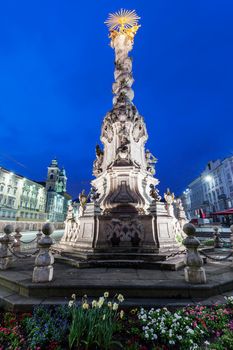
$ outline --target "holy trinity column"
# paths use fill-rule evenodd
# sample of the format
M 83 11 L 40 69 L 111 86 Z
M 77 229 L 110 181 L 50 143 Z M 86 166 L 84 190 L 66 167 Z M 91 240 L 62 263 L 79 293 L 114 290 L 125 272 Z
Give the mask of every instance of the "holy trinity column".
M 105 117 L 102 126 L 101 140 L 103 144 L 103 150 L 98 144 L 96 147 L 96 158 L 93 168 L 93 173 L 97 178 L 91 182 L 100 195 L 99 201 L 101 209 L 106 213 L 110 213 L 125 211 L 134 211 L 141 214 L 147 213 L 150 204 L 152 200 L 150 196 L 151 188 L 158 184 L 158 180 L 154 178 L 156 158 L 147 150 L 145 150 L 145 144 L 148 137 L 146 127 L 143 118 L 139 113 L 133 102 L 134 94 L 132 87 L 134 81 L 132 71 L 132 59 L 128 54 L 133 48 L 134 38 L 139 28 L 138 22 L 139 18 L 135 11 L 121 10 L 114 14 L 110 14 L 108 20 L 105 22 L 109 28 L 110 45 L 114 49 L 115 57 L 115 68 L 114 75 L 115 81 L 112 86 L 113 96 L 113 108 Z
M 133 103 L 134 93 L 132 87 L 134 81 L 132 73 L 132 59 L 128 56 L 133 47 L 134 39 L 139 27 L 138 22 L 139 18 L 135 11 L 121 10 L 118 12 L 110 15 L 106 23 L 109 28 L 110 43 L 115 53 L 115 67 L 114 76 L 115 80 L 112 87 L 113 95 L 113 107 L 106 115 L 103 121 L 101 133 L 102 146 L 96 145 L 96 159 L 93 166 L 93 173 L 95 178 L 92 182 L 92 188 L 88 197 L 83 191 L 79 196 L 80 204 L 77 216 L 75 214 L 72 205 L 69 207 L 64 234 L 59 245 L 60 250 L 76 252 L 77 256 L 87 259 L 122 259 L 122 252 L 130 259 L 129 253 L 132 253 L 131 258 L 148 259 L 148 254 L 152 254 L 151 259 L 160 259 L 166 257 L 157 255 L 165 249 L 172 249 L 176 246 L 175 235 L 181 231 L 180 220 L 174 217 L 173 203 L 174 199 L 170 192 L 166 194 L 165 203 L 161 201 L 156 187 L 159 182 L 154 176 L 156 159 L 145 147 L 148 136 L 144 120 Z

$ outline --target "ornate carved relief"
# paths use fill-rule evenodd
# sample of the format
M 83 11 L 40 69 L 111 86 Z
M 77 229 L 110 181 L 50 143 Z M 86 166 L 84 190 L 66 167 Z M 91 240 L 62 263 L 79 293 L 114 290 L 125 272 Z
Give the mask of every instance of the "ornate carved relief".
M 107 240 L 110 241 L 113 246 L 119 246 L 121 241 L 122 242 L 131 242 L 132 246 L 138 247 L 137 246 L 141 245 L 144 239 L 144 228 L 142 222 L 137 219 L 128 220 L 112 219 L 110 224 L 108 224 L 107 229 Z
M 107 139 L 108 142 L 111 143 L 113 139 L 114 133 L 112 125 L 111 126 L 110 121 L 106 121 L 103 126 L 102 131 L 102 137 L 106 139 Z

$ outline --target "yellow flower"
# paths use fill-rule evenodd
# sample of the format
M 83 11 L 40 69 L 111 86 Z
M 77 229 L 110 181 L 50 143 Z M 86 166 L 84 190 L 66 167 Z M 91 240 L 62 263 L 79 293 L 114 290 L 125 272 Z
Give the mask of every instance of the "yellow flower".
M 124 300 L 124 298 L 122 294 L 119 294 L 117 297 L 117 298 L 119 302 L 123 302 Z
M 112 308 L 112 302 L 109 301 L 108 304 L 107 304 L 110 309 Z
M 71 299 L 68 304 L 68 307 L 72 307 L 74 303 L 73 299 L 72 301 Z
M 89 304 L 85 302 L 82 304 L 82 308 L 84 309 L 88 309 L 89 308 Z
M 120 318 L 122 319 L 124 316 L 124 311 L 122 309 L 120 312 Z
M 98 301 L 94 300 L 92 302 L 92 308 L 98 307 L 97 306 L 97 302 Z
M 72 294 L 71 298 L 74 299 L 76 299 L 76 295 L 74 294 Z
M 113 309 L 115 312 L 118 308 L 118 305 L 119 304 L 115 303 L 113 305 Z
M 108 298 L 109 296 L 109 292 L 105 292 L 104 294 L 104 298 Z

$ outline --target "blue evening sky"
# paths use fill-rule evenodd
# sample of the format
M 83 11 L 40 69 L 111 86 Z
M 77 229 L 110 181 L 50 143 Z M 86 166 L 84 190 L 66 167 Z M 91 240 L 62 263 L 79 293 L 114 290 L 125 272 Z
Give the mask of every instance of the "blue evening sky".
M 92 177 L 92 164 L 95 157 L 95 146 L 99 141 L 102 120 L 112 103 L 111 85 L 113 81 L 113 51 L 109 46 L 108 32 L 104 22 L 109 12 L 114 12 L 121 8 L 135 9 L 141 17 L 141 27 L 136 37 L 133 51 L 135 104 L 146 121 L 149 137 L 147 146 L 158 159 L 157 171 L 162 193 L 168 186 L 178 195 L 201 171 L 210 159 L 223 158 L 233 154 L 233 0 L 90 0 L 86 1 L 74 0 L 8 0 L 0 3 L 0 165 L 35 180 L 44 180 L 50 160 L 56 155 L 60 165 L 65 167 L 68 175 L 68 190 L 75 198 L 82 187 L 86 188 Z

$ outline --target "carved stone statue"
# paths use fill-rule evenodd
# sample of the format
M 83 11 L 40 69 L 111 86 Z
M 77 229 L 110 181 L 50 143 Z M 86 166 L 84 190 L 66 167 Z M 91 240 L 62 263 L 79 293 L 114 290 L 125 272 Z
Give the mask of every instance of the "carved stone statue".
M 161 196 L 159 194 L 159 190 L 152 184 L 150 184 L 150 195 L 157 203 L 157 201 L 161 201 Z
M 66 220 L 69 220 L 73 219 L 74 215 L 73 211 L 73 207 L 71 203 L 68 207 Z
M 142 121 L 137 121 L 134 126 L 132 132 L 133 138 L 135 142 L 139 142 L 140 139 L 145 135 L 146 135 L 145 128 Z
M 79 216 L 82 216 L 83 215 L 86 208 L 87 201 L 88 197 L 85 193 L 85 190 L 82 190 L 82 191 L 79 195 L 80 208 L 79 209 Z
M 176 207 L 178 210 L 182 210 L 183 211 L 184 210 L 182 202 L 183 201 L 179 198 L 177 198 L 175 202 L 176 203 Z
M 98 176 L 103 171 L 102 168 L 103 159 L 104 153 L 101 149 L 99 145 L 96 145 L 96 160 L 94 161 L 93 168 L 93 175 Z
M 128 134 L 125 124 L 122 123 L 121 128 L 119 132 L 119 135 L 120 145 L 117 149 L 116 154 L 117 152 L 117 161 L 122 160 L 128 160 L 129 152 L 129 146 L 130 142 L 128 137 L 127 136 L 127 132 Z
M 167 192 L 164 194 L 164 198 L 167 204 L 166 203 L 166 208 L 168 212 L 169 217 L 170 216 L 173 216 L 174 218 L 174 212 L 173 203 L 175 199 L 175 197 L 174 193 L 171 193 L 169 188 L 167 188 Z
M 156 171 L 155 170 L 155 165 L 157 162 L 157 158 L 153 156 L 153 154 L 147 149 L 145 153 L 145 155 L 147 166 L 147 171 L 148 171 L 153 175 L 155 175 Z
M 98 192 L 98 190 L 93 186 L 92 186 L 89 194 L 90 200 L 91 202 L 96 203 L 100 195 Z
M 110 124 L 110 120 L 108 120 L 107 117 L 103 126 L 102 135 L 103 138 L 107 139 L 109 143 L 111 143 L 113 139 L 113 136 L 114 134 L 112 125 Z M 114 117 L 110 112 L 109 116 L 111 120 L 113 116 Z

